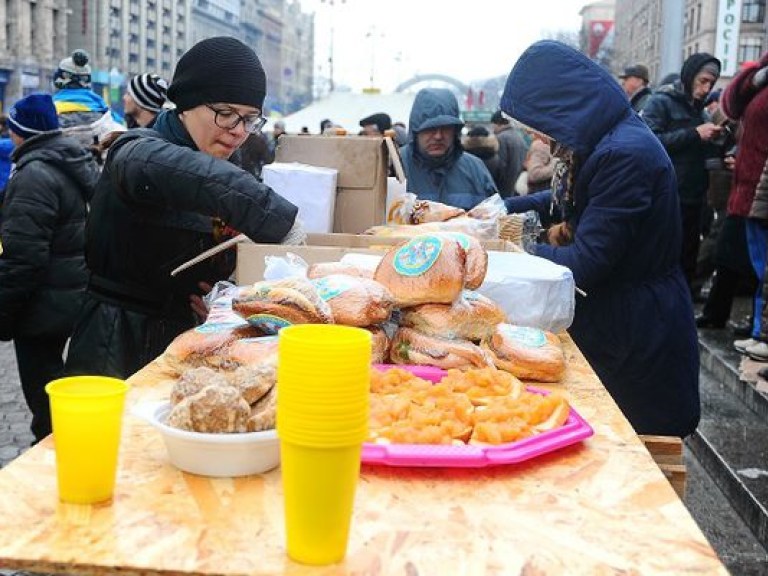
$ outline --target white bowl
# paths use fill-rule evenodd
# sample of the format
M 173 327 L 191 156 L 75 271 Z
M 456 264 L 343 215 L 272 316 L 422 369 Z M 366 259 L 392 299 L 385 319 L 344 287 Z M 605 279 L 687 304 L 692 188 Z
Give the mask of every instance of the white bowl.
M 246 433 L 204 433 L 182 430 L 166 425 L 167 417 L 171 409 L 170 402 L 154 402 L 136 406 L 134 413 L 147 421 L 161 433 L 166 446 L 170 462 L 183 471 L 209 477 L 235 477 L 262 473 L 279 466 L 279 441 L 275 430 Z

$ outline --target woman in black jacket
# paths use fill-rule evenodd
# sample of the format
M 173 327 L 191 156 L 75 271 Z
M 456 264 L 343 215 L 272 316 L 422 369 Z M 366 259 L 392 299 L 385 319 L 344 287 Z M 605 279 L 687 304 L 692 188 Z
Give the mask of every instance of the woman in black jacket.
M 49 405 L 44 387 L 49 381 L 61 376 L 64 368 L 63 353 L 66 341 L 71 333 L 87 282 L 87 273 L 84 257 L 84 231 L 87 202 L 93 192 L 98 173 L 91 154 L 60 132 L 53 100 L 48 94 L 33 94 L 19 101 L 10 111 L 9 123 L 15 148 L 12 158 L 16 168 L 8 184 L 3 222 L 0 231 L 3 249 L 0 259 L 0 341 L 13 339 L 21 383 L 26 402 L 32 413 L 31 429 L 37 441 L 51 432 Z
M 135 129 L 123 135 L 111 146 L 94 197 L 86 231 L 86 255 L 91 274 L 86 299 L 73 335 L 67 366 L 69 374 L 100 374 L 126 378 L 162 353 L 173 338 L 198 322 L 191 305 L 202 293 L 201 285 L 227 277 L 232 271 L 232 261 L 208 260 L 171 278 L 170 271 L 220 240 L 224 222 L 257 242 L 281 242 L 297 234 L 297 208 L 246 172 L 227 161 L 251 133 L 257 133 L 263 125 L 262 109 L 266 85 L 265 73 L 255 53 L 243 43 L 231 37 L 214 37 L 199 42 L 180 58 L 167 95 L 177 108 L 161 113 L 151 129 Z

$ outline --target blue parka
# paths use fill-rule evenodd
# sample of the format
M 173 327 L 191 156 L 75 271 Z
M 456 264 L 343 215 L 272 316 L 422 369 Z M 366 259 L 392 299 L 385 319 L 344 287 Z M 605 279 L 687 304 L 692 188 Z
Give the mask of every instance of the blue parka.
M 681 228 L 675 171 L 660 142 L 631 108 L 626 96 L 611 76 L 579 52 L 554 41 L 540 41 L 529 47 L 512 69 L 501 100 L 501 109 L 517 120 L 552 137 L 575 152 L 577 167 L 574 182 L 575 211 L 570 222 L 574 230 L 574 241 L 566 246 L 536 245 L 537 254 L 572 270 L 576 285 L 588 293 L 586 297 L 577 296 L 575 318 L 569 332 L 602 381 L 638 433 L 685 436 L 694 431 L 700 416 L 698 384 L 699 361 L 691 298 L 680 267 Z
M 458 102 L 452 92 L 446 89 L 425 88 L 420 91 L 414 100 L 409 120 L 409 143 L 400 150 L 407 179 L 407 190 L 416 194 L 420 199 L 436 201 L 460 208 L 470 209 L 498 191 L 491 175 L 482 160 L 471 154 L 464 152 L 460 140 L 460 133 L 463 123 L 459 116 Z M 419 151 L 417 143 L 417 133 L 423 130 L 440 126 L 454 126 L 456 130 L 452 149 L 443 157 L 438 159 L 428 157 Z

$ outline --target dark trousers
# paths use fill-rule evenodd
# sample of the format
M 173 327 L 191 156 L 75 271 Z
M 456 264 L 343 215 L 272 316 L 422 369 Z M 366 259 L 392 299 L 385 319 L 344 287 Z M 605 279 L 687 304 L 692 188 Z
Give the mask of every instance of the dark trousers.
M 692 292 L 696 274 L 698 254 L 702 229 L 701 223 L 702 219 L 702 204 L 694 205 L 680 205 L 682 221 L 682 242 L 681 263 L 687 283 Z
M 64 364 L 62 356 L 68 336 L 55 336 L 51 337 L 19 338 L 14 340 L 18 369 L 23 393 L 27 404 L 32 414 L 31 430 L 37 442 L 41 440 L 52 432 L 49 401 L 44 388 L 47 383 L 63 375 Z

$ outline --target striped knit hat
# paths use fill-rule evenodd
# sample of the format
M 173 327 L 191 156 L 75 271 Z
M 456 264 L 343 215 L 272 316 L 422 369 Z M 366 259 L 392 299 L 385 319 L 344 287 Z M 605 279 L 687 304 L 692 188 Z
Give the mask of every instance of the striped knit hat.
M 127 92 L 131 96 L 138 106 L 152 112 L 160 112 L 167 100 L 166 96 L 168 87 L 167 81 L 155 74 L 150 73 L 135 76 L 131 79 L 127 87 Z
M 49 94 L 35 93 L 27 96 L 16 102 L 9 112 L 8 117 L 9 129 L 23 138 L 29 138 L 42 133 L 54 131 L 59 129 L 59 121 L 52 98 Z

